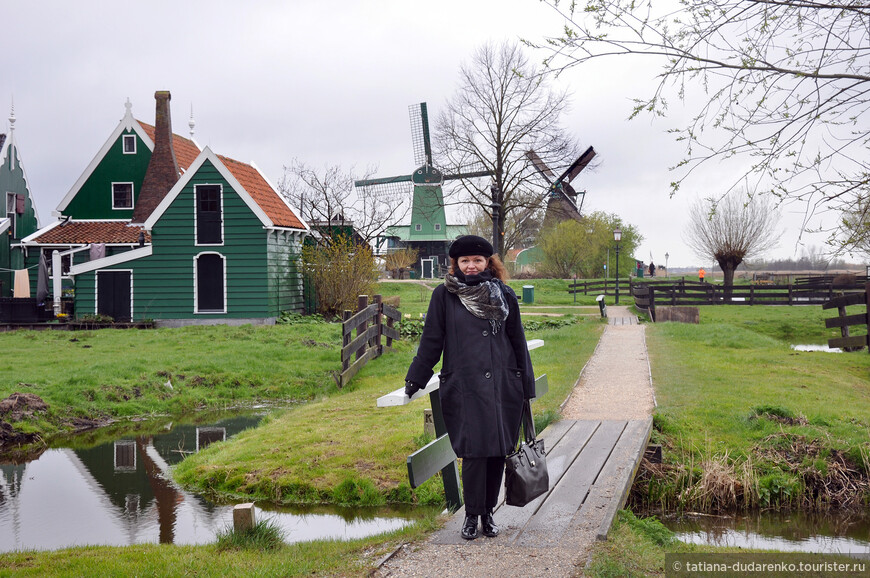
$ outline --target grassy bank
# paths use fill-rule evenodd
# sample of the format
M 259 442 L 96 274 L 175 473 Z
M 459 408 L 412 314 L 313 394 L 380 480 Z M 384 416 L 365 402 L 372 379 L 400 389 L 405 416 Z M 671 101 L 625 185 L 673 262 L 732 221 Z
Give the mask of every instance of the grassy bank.
M 629 511 L 620 511 L 606 542 L 595 543 L 589 565 L 583 570 L 583 575 L 604 578 L 666 576 L 665 555 L 716 554 L 736 554 L 759 553 L 764 551 L 733 547 L 718 547 L 683 543 L 675 539 L 674 534 L 653 518 L 638 518 Z M 825 554 L 790 553 L 786 556 L 742 558 L 743 562 L 769 563 L 812 564 L 835 563 L 853 565 L 858 560 L 844 556 Z M 735 562 L 736 558 L 728 560 L 718 559 L 714 562 Z M 811 573 L 802 575 L 827 575 Z M 708 558 L 708 564 L 715 561 Z
M 682 508 L 703 511 L 738 508 L 775 507 L 828 508 L 860 505 L 870 502 L 870 354 L 856 353 L 797 352 L 789 344 L 823 344 L 832 331 L 824 328 L 822 307 L 771 307 L 717 306 L 701 308 L 701 324 L 695 325 L 669 323 L 647 326 L 647 339 L 658 404 L 654 418 L 654 440 L 664 446 L 664 463 L 643 468 L 632 492 L 635 506 L 673 509 Z
M 0 556 L 0 575 L 29 576 L 197 576 L 222 578 L 226 576 L 364 576 L 376 565 L 377 561 L 403 543 L 421 539 L 437 525 L 436 517 L 430 516 L 417 523 L 383 536 L 351 541 L 322 541 L 287 544 L 271 549 L 249 548 L 222 548 L 217 545 L 187 546 L 140 544 L 123 547 L 80 547 L 48 552 L 20 552 L 6 553 Z
M 330 374 L 335 368 L 340 349 L 339 326 L 331 324 L 302 324 L 294 325 L 228 327 L 224 326 L 150 330 L 36 331 L 18 331 L 0 334 L 0 347 L 4 352 L 4 360 L 0 365 L 0 400 L 15 392 L 35 394 L 48 404 L 48 409 L 4 417 L 17 432 L 30 433 L 45 439 L 56 434 L 103 424 L 123 418 L 161 414 L 180 414 L 265 400 L 294 403 L 333 393 L 336 388 Z

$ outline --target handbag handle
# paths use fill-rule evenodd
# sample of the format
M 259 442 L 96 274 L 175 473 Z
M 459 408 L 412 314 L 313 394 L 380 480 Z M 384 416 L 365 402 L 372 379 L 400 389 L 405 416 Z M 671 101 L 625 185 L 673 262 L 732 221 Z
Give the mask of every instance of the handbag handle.
M 530 400 L 524 400 L 521 418 L 516 437 L 519 440 L 520 429 L 524 432 L 524 439 L 526 443 L 530 443 L 534 441 L 536 437 L 535 427 L 530 405 Z

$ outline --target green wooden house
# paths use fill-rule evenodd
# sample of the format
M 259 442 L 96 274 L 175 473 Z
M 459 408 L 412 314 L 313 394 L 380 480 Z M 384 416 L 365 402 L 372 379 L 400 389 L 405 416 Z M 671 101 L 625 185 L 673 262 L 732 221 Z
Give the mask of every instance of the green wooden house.
M 169 119 L 169 92 L 158 92 L 155 126 L 146 125 L 132 118 L 129 105 L 124 119 L 59 206 L 60 220 L 29 237 L 26 242 L 52 253 L 52 271 L 58 270 L 73 283 L 75 315 L 102 314 L 117 320 L 153 320 L 159 325 L 272 323 L 282 311 L 302 311 L 302 279 L 296 263 L 308 228 L 256 166 L 216 154 L 207 147 L 200 150 L 193 140 L 173 135 Z
M 20 152 L 14 138 L 14 128 L 15 120 L 14 109 L 9 118 L 9 135 L 0 133 L 0 192 L 3 196 L 5 211 L 0 217 L 0 297 L 8 298 L 13 296 L 14 279 L 15 271 L 24 269 L 28 266 L 22 240 L 39 229 L 39 220 L 22 162 Z M 31 295 L 35 295 L 36 285 L 36 269 L 31 269 L 28 273 Z

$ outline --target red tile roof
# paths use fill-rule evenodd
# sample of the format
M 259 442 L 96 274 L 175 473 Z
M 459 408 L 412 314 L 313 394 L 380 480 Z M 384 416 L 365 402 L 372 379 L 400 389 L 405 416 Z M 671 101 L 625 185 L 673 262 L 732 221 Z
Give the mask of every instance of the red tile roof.
M 41 244 L 85 244 L 96 243 L 119 244 L 134 244 L 138 242 L 140 232 L 144 231 L 143 227 L 136 225 L 130 226 L 128 222 L 106 221 L 70 221 L 65 224 L 58 225 L 33 240 L 35 242 Z M 145 242 L 151 242 L 150 233 L 145 230 Z
M 256 168 L 248 164 L 240 162 L 230 158 L 218 155 L 218 157 L 271 220 L 275 226 L 281 227 L 305 229 L 303 224 Z
M 172 146 L 180 169 L 186 171 L 197 157 L 201 151 L 193 141 L 173 133 L 173 142 Z M 141 121 L 138 121 L 153 143 L 155 139 L 155 127 Z

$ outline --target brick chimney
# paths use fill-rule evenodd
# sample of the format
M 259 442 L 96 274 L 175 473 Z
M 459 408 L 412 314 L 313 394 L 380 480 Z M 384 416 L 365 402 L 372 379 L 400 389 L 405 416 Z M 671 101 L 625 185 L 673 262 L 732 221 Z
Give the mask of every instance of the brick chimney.
M 155 96 L 156 104 L 154 148 L 140 190 L 132 218 L 132 223 L 144 223 L 179 178 L 179 170 L 173 147 L 173 139 L 171 126 L 170 105 L 171 96 L 169 91 L 156 91 Z

